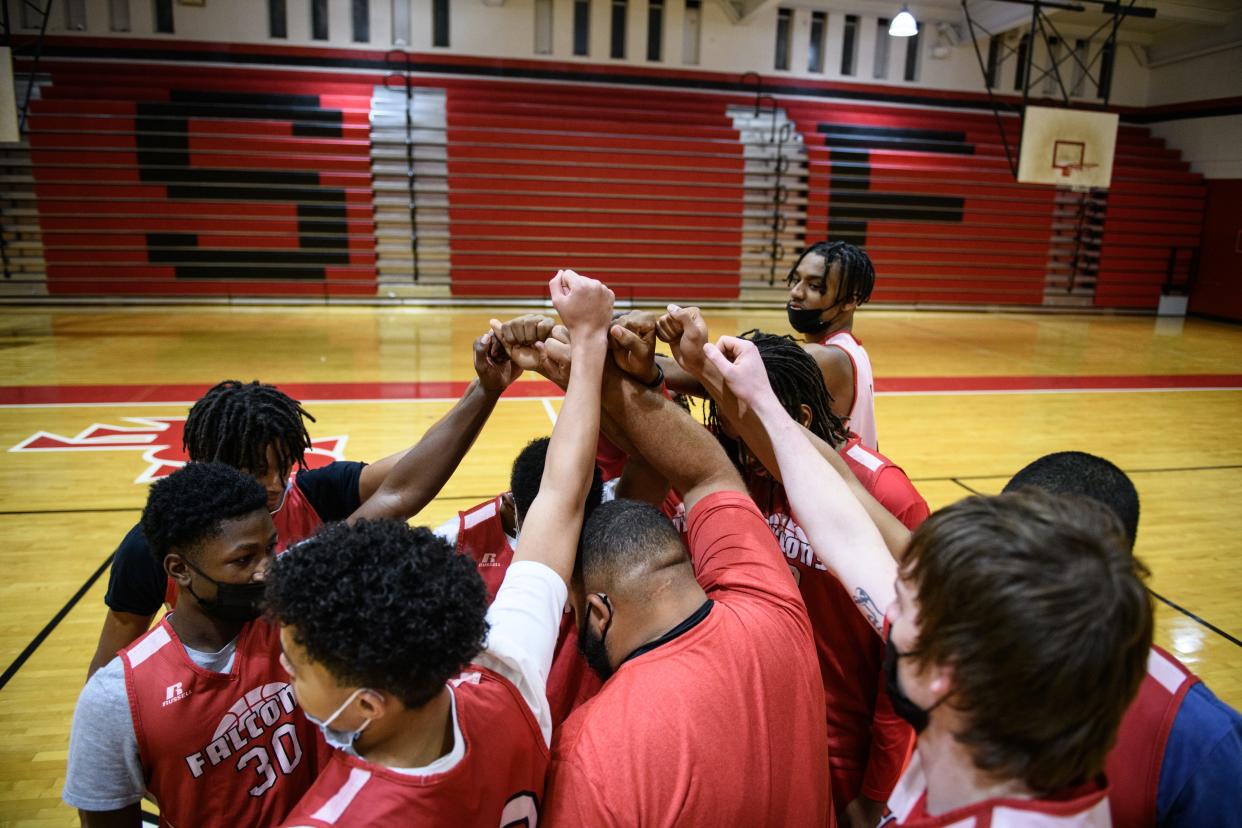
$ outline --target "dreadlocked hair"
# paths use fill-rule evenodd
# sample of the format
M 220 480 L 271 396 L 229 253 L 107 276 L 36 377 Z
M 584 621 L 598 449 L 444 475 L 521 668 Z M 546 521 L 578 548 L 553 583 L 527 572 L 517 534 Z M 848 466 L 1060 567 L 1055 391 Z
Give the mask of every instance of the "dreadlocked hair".
M 840 264 L 840 278 L 837 294 L 833 299 L 834 302 L 854 301 L 860 305 L 869 301 L 875 282 L 875 273 L 873 265 L 867 253 L 855 245 L 845 242 L 821 241 L 803 250 L 787 276 L 787 284 L 792 286 L 798 281 L 797 270 L 805 257 L 813 254 L 822 256 L 825 262 L 825 277 L 835 262 Z
M 190 459 L 199 462 L 220 462 L 256 475 L 268 472 L 266 450 L 270 446 L 274 447 L 282 467 L 279 471 L 283 477 L 293 466 L 304 464 L 304 452 L 311 447 L 311 439 L 304 420 L 315 420 L 299 403 L 275 387 L 255 380 L 249 383 L 228 379 L 213 387 L 192 407 L 185 423 L 183 445 Z
M 825 386 L 822 374 L 816 362 L 792 336 L 766 333 L 755 328 L 740 334 L 740 338 L 753 342 L 762 358 L 769 382 L 782 406 L 795 421 L 801 422 L 801 405 L 806 404 L 811 411 L 810 431 L 832 446 L 837 447 L 848 438 L 848 429 L 842 420 L 831 411 L 831 398 Z M 740 442 L 727 437 L 722 428 L 716 402 L 709 397 L 705 403 L 707 425 L 715 434 L 735 463 L 740 462 Z

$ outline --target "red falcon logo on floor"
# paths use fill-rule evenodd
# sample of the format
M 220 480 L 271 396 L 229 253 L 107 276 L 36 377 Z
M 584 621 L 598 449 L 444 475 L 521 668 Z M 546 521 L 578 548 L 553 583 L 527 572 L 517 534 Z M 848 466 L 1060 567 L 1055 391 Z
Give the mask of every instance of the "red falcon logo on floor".
M 13 452 L 122 451 L 143 451 L 142 458 L 149 464 L 134 482 L 139 484 L 148 483 L 165 476 L 185 465 L 188 459 L 182 446 L 185 416 L 175 417 L 121 417 L 122 421 L 132 425 L 93 424 L 74 437 L 66 437 L 41 430 L 9 450 Z M 347 435 L 312 439 L 312 447 L 305 455 L 307 469 L 321 467 L 337 460 L 343 460 Z

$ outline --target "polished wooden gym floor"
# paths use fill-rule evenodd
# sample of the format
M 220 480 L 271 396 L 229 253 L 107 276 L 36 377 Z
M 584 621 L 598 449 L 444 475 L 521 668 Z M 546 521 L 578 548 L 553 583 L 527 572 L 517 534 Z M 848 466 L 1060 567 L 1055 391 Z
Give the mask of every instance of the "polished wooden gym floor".
M 141 512 L 148 478 L 180 447 L 160 448 L 175 428 L 155 417 L 183 418 L 189 403 L 221 378 L 263 379 L 299 394 L 318 420 L 311 433 L 344 458 L 370 460 L 409 446 L 451 405 L 471 371 L 470 343 L 500 311 L 351 308 L 7 308 L 0 311 L 0 447 L 0 670 L 0 824 L 76 824 L 76 815 L 59 801 L 72 711 L 98 636 L 110 553 Z M 1242 554 L 1236 529 L 1242 510 L 1242 327 L 1199 320 L 1169 321 L 1142 316 L 1078 316 L 884 311 L 867 309 L 856 326 L 875 363 L 880 448 L 903 467 L 935 509 L 972 492 L 994 493 L 1025 463 L 1052 450 L 1079 449 L 1107 456 L 1131 474 L 1144 498 L 1137 552 L 1152 568 L 1151 588 L 1157 595 L 1157 641 L 1188 663 L 1226 702 L 1242 707 Z M 417 520 L 431 525 L 506 488 L 510 460 L 528 439 L 549 433 L 559 402 L 542 380 L 524 377 L 499 405 L 479 441 L 441 496 Z M 783 312 L 707 311 L 714 335 L 755 328 L 786 332 Z

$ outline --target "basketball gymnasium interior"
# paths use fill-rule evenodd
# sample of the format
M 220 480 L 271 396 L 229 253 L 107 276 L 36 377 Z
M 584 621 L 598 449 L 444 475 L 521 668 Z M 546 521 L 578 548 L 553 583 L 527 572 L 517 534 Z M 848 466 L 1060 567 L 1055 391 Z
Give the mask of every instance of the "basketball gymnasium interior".
M 804 247 L 822 240 L 851 242 L 870 254 L 877 280 L 852 329 L 872 357 L 879 449 L 903 469 L 933 510 L 975 493 L 996 494 L 1025 463 L 1050 452 L 1078 449 L 1108 458 L 1135 480 L 1143 505 L 1135 554 L 1150 567 L 1158 644 L 1179 658 L 1229 704 L 1242 707 L 1242 552 L 1236 529 L 1242 506 L 1242 6 L 1235 0 L 419 0 L 6 0 L 0 71 L 0 685 L 0 825 L 77 825 L 77 814 L 60 800 L 73 710 L 99 636 L 112 552 L 140 515 L 150 483 L 183 465 L 182 428 L 189 406 L 219 380 L 263 380 L 298 398 L 312 415 L 313 462 L 378 459 L 415 443 L 474 379 L 471 345 L 495 319 L 551 310 L 546 284 L 563 267 L 607 282 L 620 309 L 699 305 L 714 337 L 757 328 L 787 335 L 787 276 Z M 555 424 L 563 393 L 530 371 L 508 389 L 457 473 L 413 523 L 432 526 L 506 489 L 513 456 Z

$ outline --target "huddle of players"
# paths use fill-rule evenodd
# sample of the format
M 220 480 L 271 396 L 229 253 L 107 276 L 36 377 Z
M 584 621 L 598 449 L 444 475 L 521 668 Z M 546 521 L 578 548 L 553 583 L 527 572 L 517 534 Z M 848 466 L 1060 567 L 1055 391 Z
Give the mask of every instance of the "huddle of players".
M 309 446 L 301 408 L 271 386 L 221 383 L 193 408 L 186 426 L 190 465 L 153 486 L 141 523 L 117 552 L 101 644 L 75 715 L 64 796 L 89 825 L 138 824 L 141 797 L 156 799 L 166 824 L 259 825 L 712 825 L 1110 825 L 1176 825 L 1226 825 L 1241 812 L 1242 720 L 1173 658 L 1151 644 L 1151 606 L 1132 555 L 1138 496 L 1120 469 L 1085 453 L 1060 453 L 1032 463 L 996 498 L 973 497 L 932 514 L 902 471 L 875 451 L 866 352 L 754 332 L 712 345 L 696 308 L 614 317 L 610 290 L 565 270 L 549 284 L 562 325 L 534 315 L 499 324 L 475 343 L 476 384 L 415 447 L 373 465 L 339 463 L 290 476 Z M 567 390 L 552 438 L 529 445 L 514 464 L 512 488 L 433 532 L 403 523 L 433 498 L 471 444 L 500 394 L 524 370 L 537 370 Z M 791 273 L 790 322 L 813 341 L 846 334 L 874 279 L 864 253 L 847 245 L 816 245 Z M 707 396 L 709 432 L 667 398 L 673 388 Z M 609 503 L 594 458 L 629 457 Z M 176 610 L 146 632 L 168 585 Z M 671 347 L 672 360 L 654 357 L 657 336 Z M 871 446 L 849 428 L 870 421 Z

